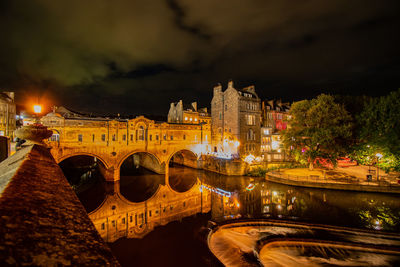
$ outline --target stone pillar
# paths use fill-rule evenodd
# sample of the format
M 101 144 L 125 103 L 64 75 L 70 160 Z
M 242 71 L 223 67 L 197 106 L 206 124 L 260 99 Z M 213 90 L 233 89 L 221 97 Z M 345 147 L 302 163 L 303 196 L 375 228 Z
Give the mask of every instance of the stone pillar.
M 107 182 L 115 182 L 120 180 L 120 169 L 113 166 L 109 168 L 105 168 L 102 164 L 99 164 L 99 169 L 101 173 Z

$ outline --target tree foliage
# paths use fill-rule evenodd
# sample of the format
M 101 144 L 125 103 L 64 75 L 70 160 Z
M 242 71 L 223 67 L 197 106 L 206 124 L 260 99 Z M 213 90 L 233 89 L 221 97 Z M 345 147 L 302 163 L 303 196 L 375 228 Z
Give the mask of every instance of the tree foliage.
M 394 170 L 400 171 L 400 89 L 389 94 L 389 95 L 377 98 L 369 99 L 365 105 L 363 110 L 356 118 L 358 126 L 359 124 L 358 138 L 358 142 L 354 148 L 352 154 L 354 158 L 360 162 L 371 160 L 371 155 L 378 153 L 382 154 L 383 156 L 381 160 L 379 160 L 378 165 L 387 171 Z
M 283 132 L 283 143 L 287 151 L 290 151 L 295 158 L 302 163 L 310 163 L 310 169 L 312 169 L 315 159 L 319 158 L 328 158 L 335 164 L 338 157 L 346 153 L 351 141 L 352 133 L 352 128 L 351 117 L 345 109 L 343 105 L 336 103 L 333 96 L 322 94 L 311 100 L 305 100 L 293 103 L 290 112 L 291 119 L 288 122 L 289 128 Z

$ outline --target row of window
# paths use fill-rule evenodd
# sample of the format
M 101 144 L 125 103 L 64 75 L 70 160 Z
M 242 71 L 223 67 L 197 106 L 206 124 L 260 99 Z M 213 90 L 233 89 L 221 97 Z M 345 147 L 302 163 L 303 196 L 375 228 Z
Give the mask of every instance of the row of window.
M 135 141 L 142 141 L 147 140 L 146 136 L 141 133 L 137 131 Z M 53 134 L 53 135 L 50 139 L 50 141 L 59 141 L 59 135 L 57 134 L 58 135 Z M 78 140 L 79 142 L 83 142 L 83 136 L 82 134 L 78 134 Z M 106 140 L 106 134 L 101 134 L 101 141 L 105 142 Z M 111 141 L 117 141 L 117 137 L 116 134 L 113 134 L 111 139 L 113 140 Z M 126 141 L 127 139 L 127 135 L 123 133 L 122 137 L 122 141 Z M 92 139 L 92 143 L 96 141 L 95 134 L 91 134 Z M 130 133 L 130 141 L 134 141 L 134 135 Z M 153 135 L 149 134 L 149 141 L 153 141 Z M 155 141 L 159 141 L 159 135 L 155 135 Z M 167 140 L 167 136 L 165 133 L 163 136 L 163 140 Z M 168 140 L 174 140 L 174 136 L 170 134 L 170 139 Z M 186 135 L 183 135 L 183 140 L 186 140 Z M 197 138 L 197 136 L 195 136 L 195 141 Z
M 189 117 L 185 116 L 184 120 L 187 122 L 188 121 L 192 122 L 192 121 L 196 122 L 199 120 L 196 118 L 193 119 L 193 117 Z
M 276 119 L 278 120 L 282 120 L 283 116 L 283 114 L 281 113 L 275 113 L 276 115 Z M 268 117 L 269 119 L 273 119 L 273 114 L 272 113 L 268 113 Z
M 249 125 L 256 125 L 256 122 L 255 115 L 245 115 L 246 117 L 245 116 L 246 120 L 246 124 Z
M 147 218 L 144 213 L 139 213 L 141 214 L 135 214 L 134 218 L 135 222 L 135 226 L 142 225 L 146 223 L 147 223 Z M 133 215 L 130 215 L 129 218 L 129 222 L 132 223 L 133 223 Z M 157 208 L 154 212 L 155 216 L 157 216 L 159 215 L 159 211 Z M 126 224 L 126 219 L 122 217 L 121 222 L 122 224 Z M 149 210 L 148 213 L 148 217 L 152 217 L 152 210 Z M 113 227 L 117 226 L 116 225 L 116 221 L 114 220 L 111 221 Z M 167 208 L 168 207 L 164 207 L 162 211 L 164 213 L 168 212 Z M 101 230 L 104 230 L 105 228 L 105 223 L 102 223 L 101 226 Z M 169 208 L 170 211 L 172 211 L 174 207 L 172 206 L 174 205 L 170 205 Z M 183 207 L 186 207 L 186 202 L 184 201 L 183 203 Z
M 6 124 L 7 122 L 6 116 L 0 116 L 0 124 Z M 9 120 L 8 121 L 9 124 L 13 124 L 15 123 L 15 119 L 10 116 Z
M 254 103 L 250 102 L 251 103 L 246 103 L 246 109 L 249 110 L 258 110 L 258 103 Z
M 256 150 L 256 145 L 254 144 L 246 144 L 245 147 L 245 152 L 255 152 Z
M 249 129 L 248 133 L 247 131 L 247 140 L 256 140 L 256 135 L 252 129 Z
M 0 111 L 7 111 L 7 108 L 9 113 L 14 113 L 15 111 L 15 105 L 0 104 Z

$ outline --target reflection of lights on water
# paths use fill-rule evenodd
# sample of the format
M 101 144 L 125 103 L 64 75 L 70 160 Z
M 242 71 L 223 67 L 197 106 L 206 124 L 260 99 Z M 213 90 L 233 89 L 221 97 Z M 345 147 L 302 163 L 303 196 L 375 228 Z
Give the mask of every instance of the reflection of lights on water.
M 373 227 L 375 230 L 381 230 L 382 229 L 380 220 L 375 220 Z
M 255 184 L 251 183 L 246 187 L 246 190 L 251 191 L 255 188 Z
M 232 196 L 232 192 L 226 191 L 222 189 L 218 188 L 214 188 L 203 185 L 201 185 L 200 188 L 200 192 L 202 192 L 203 188 L 208 190 L 212 192 L 226 197 L 230 197 Z

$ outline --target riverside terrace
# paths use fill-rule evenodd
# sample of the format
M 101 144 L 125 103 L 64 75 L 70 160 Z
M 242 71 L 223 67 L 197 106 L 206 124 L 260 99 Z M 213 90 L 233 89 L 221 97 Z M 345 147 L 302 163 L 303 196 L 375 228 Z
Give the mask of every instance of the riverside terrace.
M 379 176 L 370 176 L 371 179 L 367 179 L 368 169 L 366 166 L 352 166 L 354 167 L 338 168 L 335 170 L 315 170 L 311 171 L 307 169 L 283 169 L 279 171 L 271 171 L 266 174 L 266 180 L 272 182 L 289 185 L 304 187 L 341 190 L 345 190 L 365 192 L 394 193 L 400 193 L 400 180 L 397 174 L 383 174 Z

